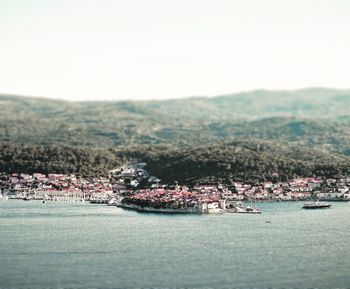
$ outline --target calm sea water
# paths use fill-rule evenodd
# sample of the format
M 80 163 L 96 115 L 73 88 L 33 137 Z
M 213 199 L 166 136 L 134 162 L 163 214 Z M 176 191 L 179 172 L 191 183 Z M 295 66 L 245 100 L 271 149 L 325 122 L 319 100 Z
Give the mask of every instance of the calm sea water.
M 227 214 L 221 215 L 192 215 L 180 216 L 138 213 L 117 208 L 100 205 L 69 203 L 42 203 L 38 201 L 23 202 L 10 200 L 0 202 L 0 288 L 170 288 L 350 288 L 350 203 L 334 203 L 331 210 L 301 210 L 301 202 L 259 204 L 263 211 L 262 215 Z

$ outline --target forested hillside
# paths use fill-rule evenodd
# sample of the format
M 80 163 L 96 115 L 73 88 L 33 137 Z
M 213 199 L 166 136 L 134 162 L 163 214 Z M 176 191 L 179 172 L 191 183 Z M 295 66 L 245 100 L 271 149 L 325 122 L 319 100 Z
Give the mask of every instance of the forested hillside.
M 339 90 L 316 88 L 294 91 L 267 91 L 263 90 L 209 98 L 203 97 L 161 101 L 79 102 L 72 102 L 15 96 L 0 95 L 0 137 L 2 149 L 0 153 L 0 170 L 10 171 L 75 172 L 87 175 L 106 173 L 110 169 L 130 159 L 148 161 L 150 171 L 168 181 L 176 180 L 193 182 L 197 180 L 205 181 L 219 179 L 228 181 L 236 178 L 253 180 L 270 178 L 273 171 L 277 171 L 282 179 L 298 175 L 335 175 L 347 172 L 350 153 L 350 90 Z
M 285 181 L 297 176 L 314 176 L 337 177 L 350 174 L 350 158 L 331 154 L 309 149 L 304 149 L 285 143 L 248 140 L 224 143 L 212 145 L 195 146 L 191 148 L 185 148 L 169 146 L 141 146 L 125 148 L 110 148 L 72 147 L 52 145 L 26 145 L 4 144 L 0 145 L 0 171 L 12 172 L 16 171 L 32 173 L 36 172 L 49 173 L 74 173 L 89 177 L 108 174 L 108 171 L 130 160 L 141 160 L 147 162 L 147 169 L 150 173 L 160 177 L 163 181 L 171 183 L 178 181 L 182 183 L 193 184 L 199 182 L 203 183 L 222 182 L 228 183 L 239 180 L 257 182 L 276 179 Z

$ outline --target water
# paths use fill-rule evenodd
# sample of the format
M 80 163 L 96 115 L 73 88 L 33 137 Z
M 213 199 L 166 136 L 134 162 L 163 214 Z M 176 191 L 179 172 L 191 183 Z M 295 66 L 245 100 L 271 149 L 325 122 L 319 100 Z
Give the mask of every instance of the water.
M 259 205 L 263 211 L 262 215 L 227 214 L 221 215 L 187 215 L 181 216 L 150 214 L 144 214 L 108 206 L 71 203 L 42 203 L 38 201 L 23 202 L 11 200 L 0 202 L 0 288 L 165 288 L 345 288 L 350 286 L 350 203 L 334 203 L 331 210 L 301 210 L 301 202 L 281 203 L 267 203 Z

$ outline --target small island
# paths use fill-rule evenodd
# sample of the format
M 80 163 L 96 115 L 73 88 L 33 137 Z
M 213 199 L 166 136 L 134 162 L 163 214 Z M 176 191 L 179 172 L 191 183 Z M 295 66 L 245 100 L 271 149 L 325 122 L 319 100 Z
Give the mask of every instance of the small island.
M 226 210 L 226 199 L 221 199 L 219 195 L 214 193 L 210 195 L 203 193 L 203 194 L 186 191 L 157 189 L 159 190 L 145 190 L 124 198 L 119 203 L 118 201 L 117 206 L 130 209 L 134 209 L 141 212 L 178 213 L 192 213 L 196 214 L 209 213 L 224 213 Z

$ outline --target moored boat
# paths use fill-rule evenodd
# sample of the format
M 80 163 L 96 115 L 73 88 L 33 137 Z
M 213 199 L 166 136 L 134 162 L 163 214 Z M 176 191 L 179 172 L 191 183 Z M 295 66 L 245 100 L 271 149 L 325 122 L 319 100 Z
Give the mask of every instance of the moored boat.
M 8 200 L 8 196 L 5 192 L 5 195 L 0 188 L 0 200 Z
M 89 203 L 92 204 L 107 204 L 108 200 L 105 198 L 93 198 L 89 200 Z
M 260 209 L 251 207 L 249 206 L 241 208 L 237 208 L 236 214 L 237 213 L 254 214 L 260 214 L 263 212 Z
M 116 198 L 112 198 L 107 201 L 107 206 L 116 206 L 117 202 L 117 199 Z
M 226 207 L 226 212 L 231 213 L 236 213 L 255 214 L 260 214 L 262 213 L 261 209 L 252 207 L 253 206 L 247 206 L 245 207 L 242 202 L 238 201 L 229 201 Z

